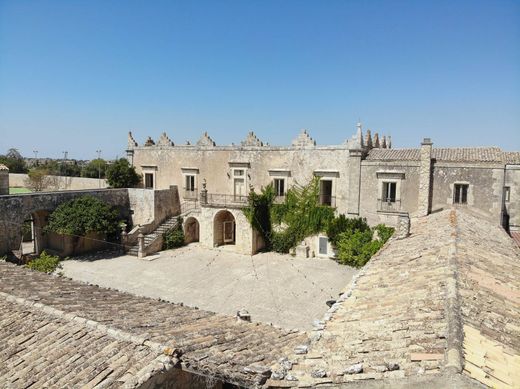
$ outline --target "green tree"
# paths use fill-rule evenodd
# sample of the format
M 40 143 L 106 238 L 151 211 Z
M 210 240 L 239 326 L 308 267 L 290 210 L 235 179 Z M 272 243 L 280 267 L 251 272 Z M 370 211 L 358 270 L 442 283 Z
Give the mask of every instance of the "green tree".
M 105 178 L 106 171 L 107 167 L 107 163 L 104 159 L 98 158 L 100 159 L 95 159 L 90 161 L 87 165 L 85 165 L 81 171 L 81 176 L 89 178 Z
M 135 168 L 129 164 L 129 162 L 124 158 L 122 158 L 117 160 L 112 164 L 107 167 L 106 172 L 106 177 L 110 186 L 114 188 L 125 188 L 134 187 L 139 184 L 140 180 L 140 176 L 136 173 Z
M 8 167 L 11 173 L 26 173 L 28 170 L 24 159 L 21 155 L 17 149 L 11 147 L 5 155 L 0 155 L 0 163 Z
M 50 214 L 48 225 L 46 227 L 46 231 L 52 231 L 59 234 L 66 235 L 84 236 L 90 232 L 112 234 L 118 231 L 118 212 L 110 206 L 102 201 L 92 196 L 86 195 L 66 202 L 57 207 L 55 211 Z
M 27 179 L 25 181 L 25 186 L 32 191 L 37 192 L 43 191 L 50 188 L 56 187 L 57 185 L 56 177 L 49 176 L 49 171 L 44 167 L 37 167 L 29 170 Z

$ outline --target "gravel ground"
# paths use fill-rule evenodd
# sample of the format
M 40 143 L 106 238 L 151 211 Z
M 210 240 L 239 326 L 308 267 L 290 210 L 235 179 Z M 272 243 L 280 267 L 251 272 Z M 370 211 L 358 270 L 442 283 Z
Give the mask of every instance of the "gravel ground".
M 204 249 L 195 243 L 179 249 L 163 251 L 158 258 L 152 261 L 138 259 L 132 256 L 112 256 L 105 254 L 81 257 L 63 262 L 63 273 L 71 278 L 144 296 L 162 299 L 215 312 L 233 315 L 240 309 L 248 310 L 253 320 L 271 323 L 287 328 L 311 329 L 313 319 L 320 319 L 327 310 L 326 301 L 337 297 L 339 292 L 347 286 L 356 270 L 325 259 L 296 259 L 290 256 L 273 253 L 263 253 L 252 256 L 237 254 L 225 249 Z

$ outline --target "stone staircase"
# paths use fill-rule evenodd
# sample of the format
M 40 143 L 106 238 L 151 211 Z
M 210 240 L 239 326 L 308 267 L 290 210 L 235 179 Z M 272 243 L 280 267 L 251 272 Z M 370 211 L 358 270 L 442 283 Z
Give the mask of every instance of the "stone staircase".
M 149 246 L 154 240 L 165 233 L 173 228 L 177 226 L 177 220 L 179 216 L 172 216 L 159 225 L 154 231 L 146 235 L 144 239 L 145 247 Z M 138 256 L 138 244 L 134 244 L 136 245 L 131 246 L 127 253 L 129 255 Z
M 200 210 L 199 206 L 197 201 L 186 201 L 181 204 L 180 208 L 181 212 L 180 215 L 172 216 L 167 219 L 156 228 L 152 233 L 146 234 L 144 239 L 145 247 L 147 247 L 160 236 L 173 228 L 177 226 L 177 221 L 179 217 L 183 218 L 192 212 L 196 212 Z M 128 255 L 138 256 L 138 243 L 131 246 L 127 252 Z

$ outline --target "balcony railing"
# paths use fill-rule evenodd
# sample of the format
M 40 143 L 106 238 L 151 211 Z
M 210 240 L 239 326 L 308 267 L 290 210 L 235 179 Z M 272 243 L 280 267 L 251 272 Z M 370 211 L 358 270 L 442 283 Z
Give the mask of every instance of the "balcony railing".
M 399 199 L 393 199 L 390 198 L 386 199 L 378 199 L 378 211 L 385 212 L 401 212 L 401 200 Z
M 336 207 L 336 200 L 335 196 L 324 194 L 319 194 L 317 200 L 319 205 L 329 206 L 332 207 Z
M 199 193 L 197 189 L 196 188 L 192 190 L 190 190 L 184 189 L 183 196 L 184 200 L 185 199 L 195 200 L 198 199 Z
M 244 195 L 223 194 L 207 193 L 207 205 L 211 206 L 228 207 L 243 207 L 247 205 L 248 201 L 248 196 Z

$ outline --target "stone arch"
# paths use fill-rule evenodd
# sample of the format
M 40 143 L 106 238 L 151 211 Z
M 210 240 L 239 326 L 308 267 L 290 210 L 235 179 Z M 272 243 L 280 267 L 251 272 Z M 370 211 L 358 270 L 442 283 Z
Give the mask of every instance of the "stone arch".
M 184 227 L 185 243 L 199 242 L 200 236 L 200 226 L 199 222 L 196 217 L 190 216 L 189 215 L 184 222 Z
M 227 244 L 231 244 L 232 245 L 236 244 L 236 224 L 235 217 L 231 211 L 227 210 L 221 210 L 216 213 L 214 217 L 213 228 L 213 242 L 215 247 Z
M 31 211 L 27 213 L 20 228 L 20 239 L 19 237 L 21 252 L 22 255 L 39 255 L 44 249 L 48 247 L 48 234 L 43 231 L 48 222 L 48 219 L 50 212 L 46 210 L 37 210 L 35 211 Z

